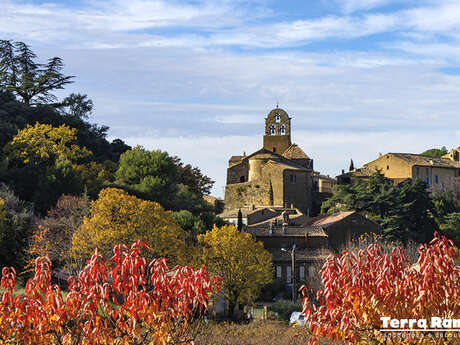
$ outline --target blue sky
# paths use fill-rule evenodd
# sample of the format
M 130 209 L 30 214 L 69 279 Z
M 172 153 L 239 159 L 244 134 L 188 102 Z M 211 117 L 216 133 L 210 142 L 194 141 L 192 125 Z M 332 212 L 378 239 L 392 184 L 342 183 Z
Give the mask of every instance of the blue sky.
M 335 176 L 348 166 L 351 157 L 358 166 L 377 157 L 379 152 L 421 152 L 430 147 L 457 147 L 460 141 L 460 0 L 306 0 L 302 1 L 236 0 L 155 1 L 139 0 L 54 1 L 24 0 L 0 0 L 0 38 L 25 41 L 36 51 L 41 60 L 55 55 L 64 58 L 66 73 L 77 76 L 75 80 L 60 96 L 73 92 L 87 93 L 94 101 L 96 107 L 91 121 L 111 126 L 110 137 L 121 137 L 131 145 L 141 144 L 147 148 L 165 150 L 200 168 L 217 182 L 212 193 L 222 197 L 228 158 L 234 154 L 249 153 L 261 148 L 265 116 L 277 103 L 293 117 L 293 139 L 313 159 L 316 171 Z

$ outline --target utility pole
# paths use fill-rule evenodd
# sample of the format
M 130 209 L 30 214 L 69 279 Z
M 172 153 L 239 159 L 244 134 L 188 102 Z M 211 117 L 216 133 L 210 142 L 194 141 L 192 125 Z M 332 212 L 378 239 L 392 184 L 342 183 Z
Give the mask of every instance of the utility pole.
M 292 279 L 292 301 L 295 302 L 296 302 L 297 293 L 296 288 L 296 281 L 295 262 L 295 254 L 296 244 L 294 243 L 292 247 L 291 254 L 291 261 Z

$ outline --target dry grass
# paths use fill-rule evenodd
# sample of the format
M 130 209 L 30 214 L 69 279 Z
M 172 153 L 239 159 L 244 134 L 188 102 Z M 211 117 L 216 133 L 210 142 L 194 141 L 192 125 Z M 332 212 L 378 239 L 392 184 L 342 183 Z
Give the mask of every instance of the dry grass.
M 307 345 L 309 337 L 304 328 L 300 327 L 291 327 L 281 322 L 273 321 L 254 321 L 248 324 L 239 324 L 222 322 L 220 323 L 211 322 L 207 325 L 205 325 L 195 341 L 196 345 Z M 326 341 L 319 344 L 323 345 L 332 344 Z

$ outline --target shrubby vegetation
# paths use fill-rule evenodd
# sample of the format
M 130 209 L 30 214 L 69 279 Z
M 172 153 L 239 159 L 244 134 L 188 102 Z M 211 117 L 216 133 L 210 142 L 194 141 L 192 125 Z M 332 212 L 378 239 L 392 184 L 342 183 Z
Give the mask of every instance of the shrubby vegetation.
M 448 221 L 447 215 L 458 209 L 452 193 L 435 194 L 432 198 L 427 190 L 425 182 L 419 179 L 413 181 L 407 180 L 397 185 L 390 179 L 385 178 L 379 171 L 367 179 L 353 178 L 351 184 L 338 186 L 336 193 L 322 205 L 322 212 L 327 213 L 355 210 L 364 214 L 381 225 L 384 230 L 385 238 L 391 241 L 398 241 L 404 244 L 411 240 L 421 243 L 429 241 L 433 234 L 443 224 Z M 453 232 L 460 233 L 459 228 Z
M 100 254 L 97 249 L 78 276 L 69 278 L 69 289 L 65 298 L 58 286 L 51 283 L 51 263 L 48 258 L 36 258 L 35 263 L 35 275 L 27 281 L 24 294 L 15 296 L 16 273 L 13 268 L 3 268 L 1 284 L 4 290 L 0 303 L 0 338 L 3 343 L 20 344 L 66 344 L 70 345 L 91 344 L 162 344 L 166 345 L 181 344 L 193 344 L 198 319 L 206 310 L 212 292 L 218 291 L 220 284 L 220 277 L 209 277 L 204 267 L 198 270 L 188 267 L 168 267 L 165 259 L 155 259 L 149 262 L 142 252 L 149 249 L 145 242 L 137 241 L 129 248 L 124 245 L 118 245 L 113 248 L 113 256 L 109 259 Z
M 281 320 L 288 322 L 290 321 L 290 317 L 292 313 L 293 312 L 297 311 L 297 312 L 302 310 L 302 305 L 300 301 L 296 302 L 294 302 L 290 300 L 278 300 L 270 306 L 270 310 L 276 312 Z
M 311 318 L 311 331 L 314 336 L 308 344 L 318 344 L 316 338 L 324 335 L 333 341 L 341 340 L 347 344 L 389 343 L 396 344 L 453 344 L 457 342 L 456 338 L 440 337 L 432 333 L 425 333 L 420 337 L 411 338 L 411 332 L 403 332 L 401 337 L 390 338 L 388 342 L 381 331 L 382 325 L 381 316 L 388 316 L 395 319 L 422 319 L 434 316 L 442 318 L 453 318 L 460 313 L 460 267 L 455 265 L 455 251 L 452 241 L 436 235 L 430 243 L 419 246 L 419 257 L 415 266 L 408 260 L 403 249 L 398 247 L 394 247 L 390 255 L 385 252 L 381 245 L 374 244 L 359 252 L 345 251 L 339 256 L 330 256 L 321 271 L 324 288 L 314 296 L 307 291 L 307 296 L 304 300 L 304 311 L 307 318 Z

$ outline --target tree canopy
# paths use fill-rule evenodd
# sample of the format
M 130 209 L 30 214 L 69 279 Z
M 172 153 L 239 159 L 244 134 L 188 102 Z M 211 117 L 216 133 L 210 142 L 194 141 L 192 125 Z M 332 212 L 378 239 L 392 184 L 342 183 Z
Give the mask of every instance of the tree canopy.
M 76 161 L 92 154 L 88 149 L 79 146 L 75 144 L 77 136 L 76 135 L 77 130 L 64 125 L 57 127 L 45 124 L 41 124 L 37 122 L 34 126 L 27 125 L 24 129 L 18 131 L 16 135 L 9 144 L 6 145 L 4 149 L 10 159 L 19 159 L 26 163 L 39 164 L 42 160 L 57 159 L 66 159 L 72 161 Z
M 184 166 L 178 157 L 172 157 L 166 152 L 158 150 L 149 151 L 139 145 L 132 149 L 127 151 L 120 156 L 119 167 L 115 174 L 115 184 L 133 193 L 142 198 L 158 202 L 166 208 L 174 210 L 180 210 L 185 209 L 190 211 L 195 215 L 199 215 L 203 212 L 209 211 L 212 208 L 201 197 L 208 192 L 214 182 L 206 176 L 202 174 L 198 168 L 194 168 L 189 165 Z
M 62 59 L 58 57 L 50 58 L 46 64 L 36 62 L 37 55 L 32 51 L 28 45 L 22 42 L 16 42 L 5 40 L 0 40 L 0 89 L 11 92 L 27 105 L 32 104 L 46 104 L 58 100 L 53 91 L 64 88 L 65 85 L 72 83 L 73 76 L 66 76 L 62 73 L 63 65 Z
M 444 145 L 441 149 L 435 148 L 429 149 L 420 154 L 422 155 L 436 158 L 442 157 L 444 155 L 448 153 L 448 151 L 446 147 Z
M 385 178 L 380 172 L 376 172 L 367 179 L 352 178 L 352 183 L 338 186 L 336 193 L 322 205 L 322 213 L 329 213 L 354 210 L 365 214 L 382 225 L 386 238 L 406 243 L 410 238 L 422 243 L 430 239 L 437 227 L 433 214 L 434 206 L 426 187 L 426 183 L 419 179 L 413 181 L 407 180 L 397 185 L 390 179 Z
M 109 256 L 114 245 L 118 243 L 129 243 L 139 240 L 146 240 L 150 245 L 150 257 L 168 257 L 174 264 L 185 259 L 185 233 L 174 220 L 170 211 L 165 211 L 161 205 L 156 202 L 143 200 L 129 194 L 121 189 L 113 188 L 108 188 L 101 191 L 97 200 L 92 202 L 90 215 L 84 218 L 83 224 L 76 230 L 72 238 L 72 256 L 77 259 L 83 258 L 98 248 L 102 254 Z
M 229 310 L 231 314 L 238 303 L 250 302 L 258 296 L 262 288 L 272 282 L 273 274 L 272 257 L 270 253 L 264 249 L 262 242 L 258 242 L 250 233 L 240 232 L 232 225 L 226 225 L 219 228 L 214 225 L 213 229 L 204 234 L 198 236 L 198 249 L 197 262 L 206 266 L 210 272 L 221 277 L 223 280 L 222 292 L 229 305 Z

